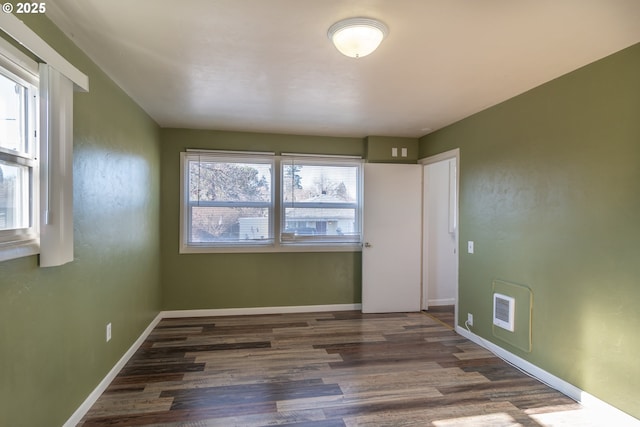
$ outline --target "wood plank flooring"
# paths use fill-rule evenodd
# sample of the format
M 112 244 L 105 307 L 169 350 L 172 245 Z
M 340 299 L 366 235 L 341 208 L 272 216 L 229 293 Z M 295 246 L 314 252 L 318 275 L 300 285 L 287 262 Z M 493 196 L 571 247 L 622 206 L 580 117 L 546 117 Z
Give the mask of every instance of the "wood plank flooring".
M 343 312 L 168 319 L 162 320 L 79 425 L 86 427 L 99 426 L 264 426 L 268 425 L 325 427 L 332 426 L 541 426 L 545 416 L 580 413 L 580 406 L 562 394 L 528 377 L 480 347 L 458 335 L 445 325 L 423 313 L 367 315 L 351 311 Z
M 426 311 L 426 315 L 427 314 L 443 323 L 453 329 L 455 326 L 455 320 L 454 316 L 455 310 L 455 305 L 446 305 L 444 306 L 435 306 L 431 307 Z

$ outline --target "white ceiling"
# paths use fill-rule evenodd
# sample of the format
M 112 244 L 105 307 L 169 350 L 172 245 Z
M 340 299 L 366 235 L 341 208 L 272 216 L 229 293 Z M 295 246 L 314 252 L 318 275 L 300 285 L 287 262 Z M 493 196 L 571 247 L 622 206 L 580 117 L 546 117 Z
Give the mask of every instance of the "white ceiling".
M 421 136 L 640 41 L 640 0 L 242 0 L 48 0 L 46 14 L 116 82 L 163 127 L 177 127 L 336 136 Z M 353 59 L 342 56 L 327 39 L 327 29 L 337 20 L 356 16 L 373 17 L 386 23 L 390 32 L 377 51 L 365 58 Z

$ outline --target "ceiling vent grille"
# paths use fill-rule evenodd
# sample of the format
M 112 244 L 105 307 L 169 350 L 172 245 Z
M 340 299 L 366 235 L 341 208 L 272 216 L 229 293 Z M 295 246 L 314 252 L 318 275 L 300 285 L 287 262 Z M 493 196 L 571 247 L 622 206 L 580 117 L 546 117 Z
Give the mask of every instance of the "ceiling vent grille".
M 498 293 L 494 293 L 493 304 L 493 324 L 499 327 L 507 330 L 513 332 L 514 326 L 515 298 Z

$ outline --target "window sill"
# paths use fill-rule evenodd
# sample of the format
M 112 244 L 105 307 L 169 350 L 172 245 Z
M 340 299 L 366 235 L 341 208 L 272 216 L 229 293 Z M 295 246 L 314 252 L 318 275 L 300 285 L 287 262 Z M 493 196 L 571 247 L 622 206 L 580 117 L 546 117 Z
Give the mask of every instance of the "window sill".
M 181 254 L 225 253 L 279 253 L 302 252 L 316 253 L 321 252 L 362 252 L 362 244 L 358 243 L 340 244 L 311 244 L 297 243 L 293 244 L 289 243 L 287 244 L 275 244 L 259 246 L 258 245 L 242 246 L 209 247 L 187 246 L 181 246 L 179 252 Z
M 29 240 L 0 244 L 0 262 L 29 256 L 38 255 L 40 252 L 40 244 L 38 239 Z

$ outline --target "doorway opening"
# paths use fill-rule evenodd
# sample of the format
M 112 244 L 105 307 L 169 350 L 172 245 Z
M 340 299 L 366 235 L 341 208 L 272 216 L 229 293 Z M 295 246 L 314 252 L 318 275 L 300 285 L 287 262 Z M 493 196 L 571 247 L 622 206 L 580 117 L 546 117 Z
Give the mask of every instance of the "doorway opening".
M 458 317 L 458 254 L 459 244 L 458 221 L 459 210 L 458 206 L 459 182 L 459 148 L 419 161 L 423 166 L 423 207 L 422 288 L 421 309 L 429 312 L 452 313 L 454 326 Z

